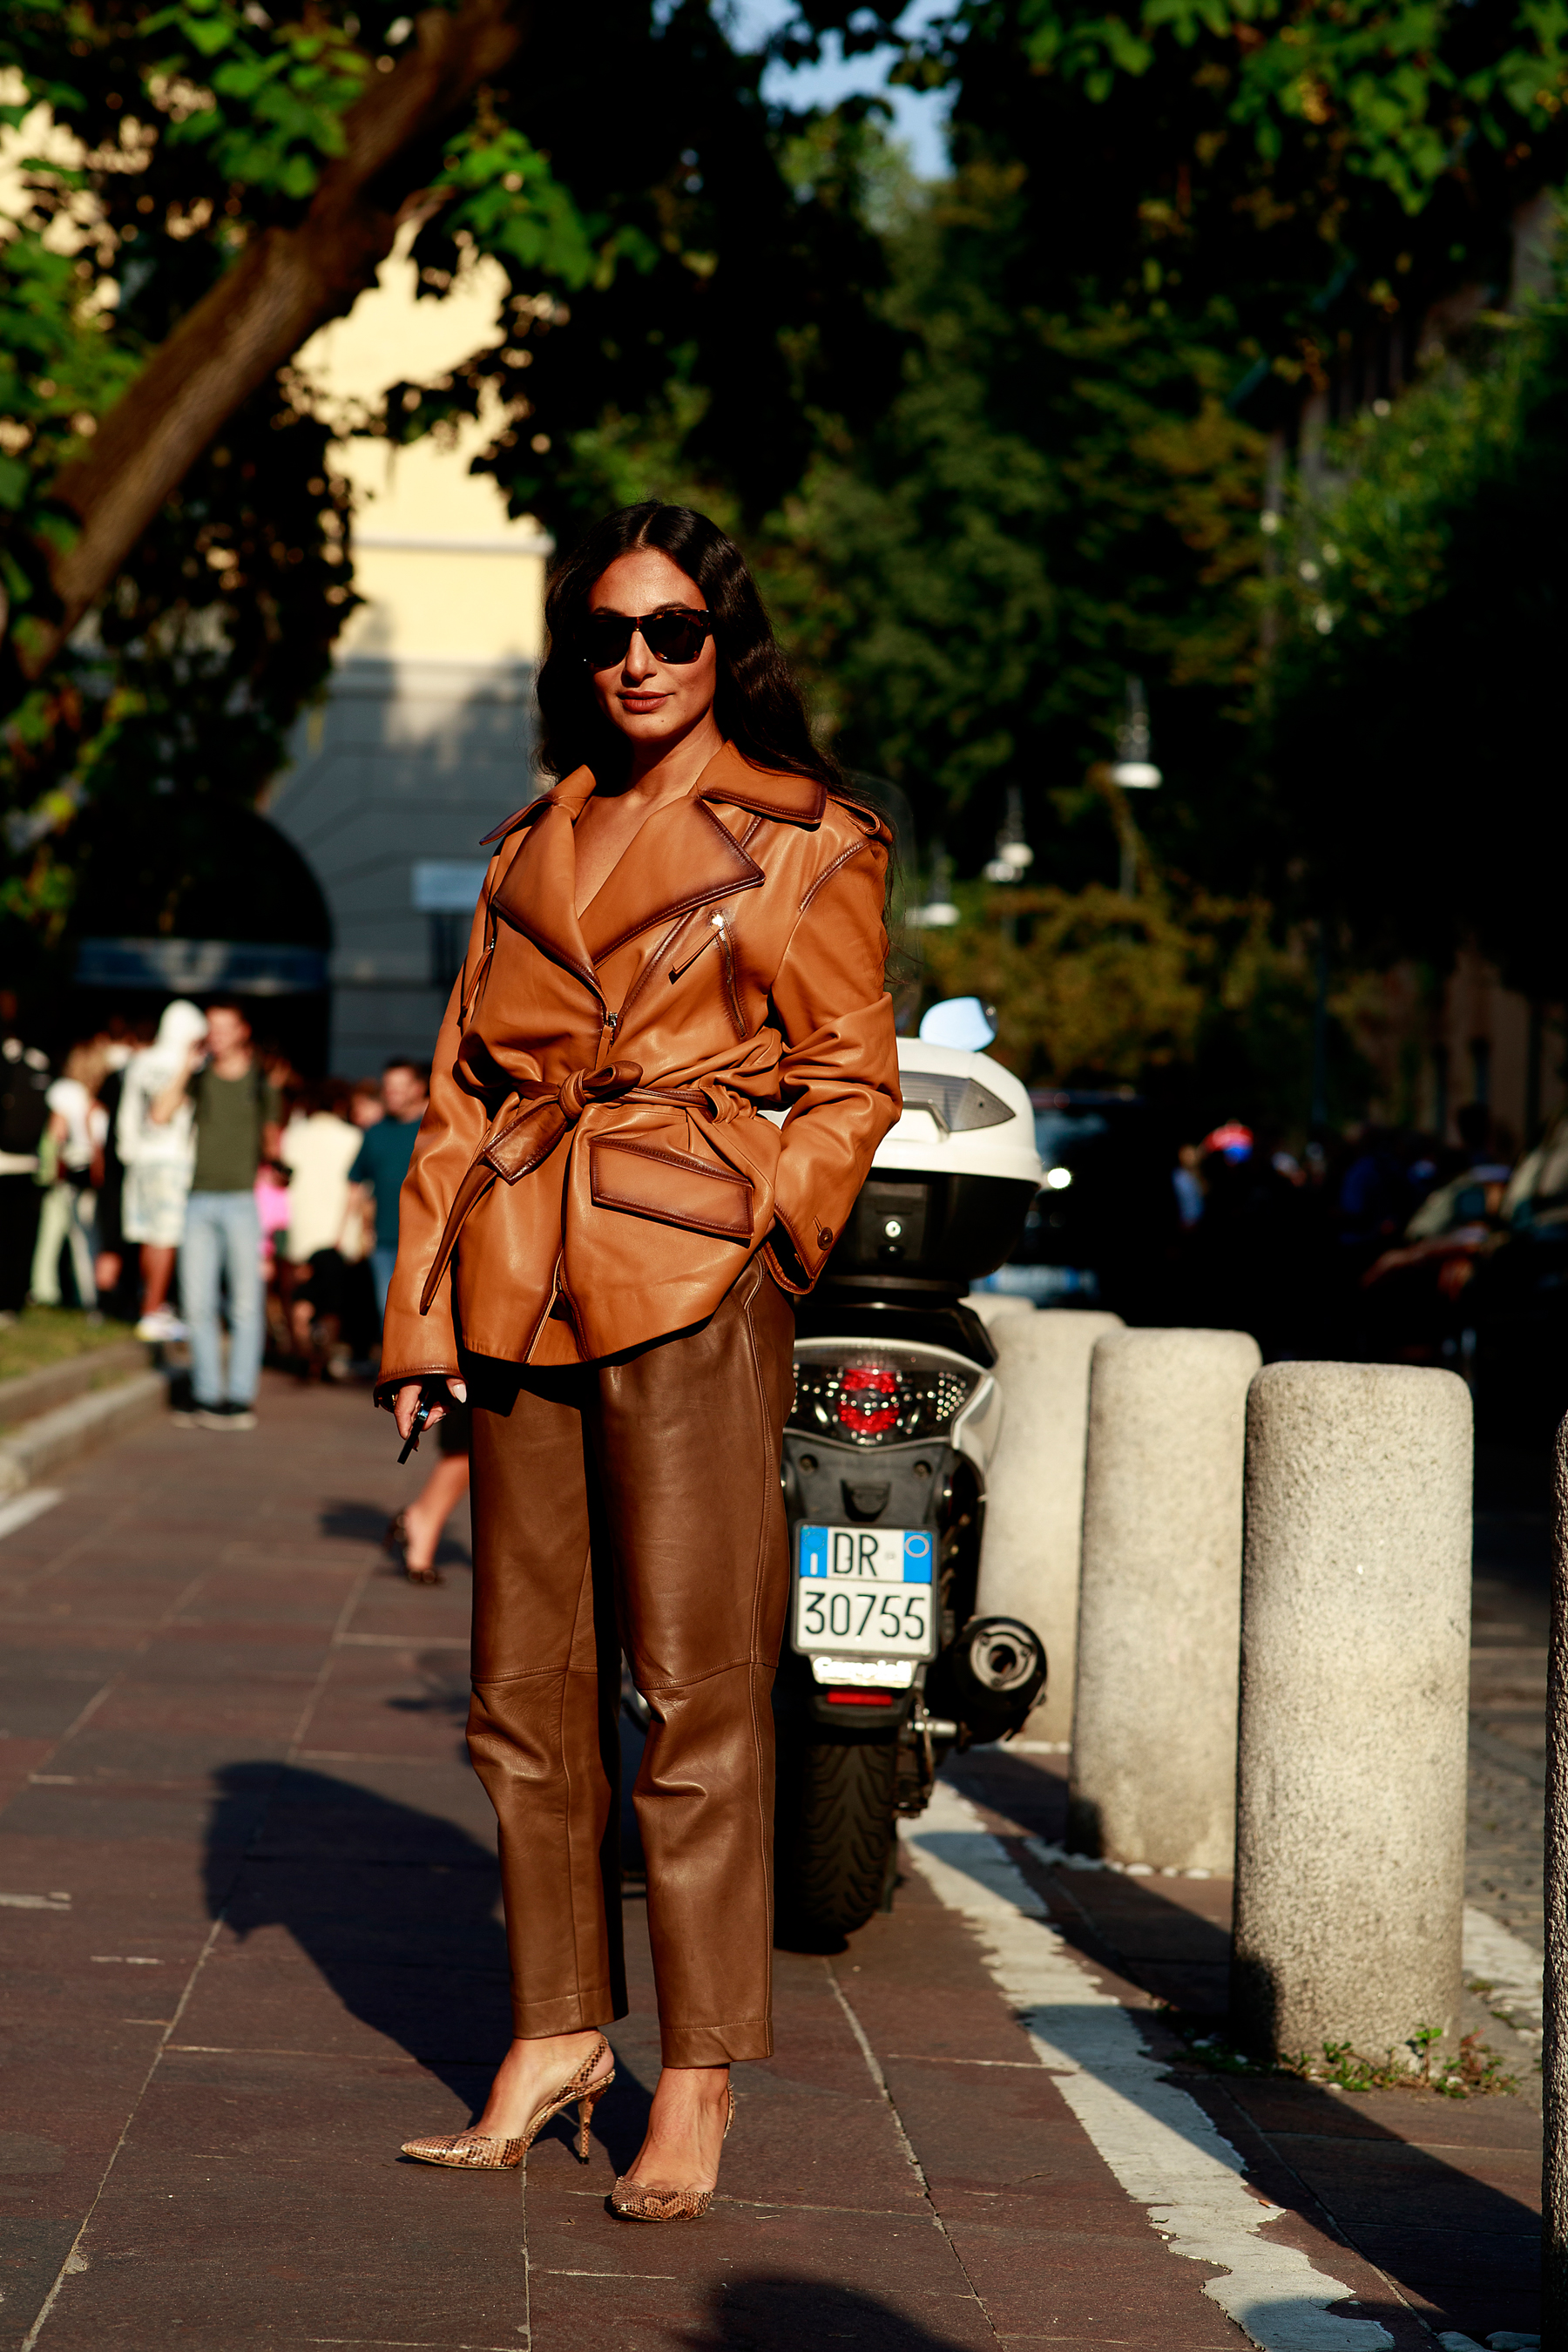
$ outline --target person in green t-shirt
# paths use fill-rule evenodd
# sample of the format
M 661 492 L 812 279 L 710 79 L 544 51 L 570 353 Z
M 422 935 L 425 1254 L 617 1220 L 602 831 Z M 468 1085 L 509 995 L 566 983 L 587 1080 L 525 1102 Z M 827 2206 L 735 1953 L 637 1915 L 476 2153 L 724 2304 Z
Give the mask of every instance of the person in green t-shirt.
M 264 1340 L 264 1300 L 260 1235 L 254 1189 L 259 1163 L 278 1154 L 280 1103 L 252 1050 L 250 1024 L 237 1004 L 220 999 L 208 1005 L 205 1038 L 193 1045 L 184 1067 L 152 1105 L 151 1118 L 166 1125 L 187 1098 L 195 1105 L 195 1158 L 181 1248 L 180 1289 L 192 1351 L 194 1423 L 220 1431 L 252 1428 Z M 220 1287 L 226 1284 L 229 1337 L 226 1382 L 223 1371 L 219 1318 Z

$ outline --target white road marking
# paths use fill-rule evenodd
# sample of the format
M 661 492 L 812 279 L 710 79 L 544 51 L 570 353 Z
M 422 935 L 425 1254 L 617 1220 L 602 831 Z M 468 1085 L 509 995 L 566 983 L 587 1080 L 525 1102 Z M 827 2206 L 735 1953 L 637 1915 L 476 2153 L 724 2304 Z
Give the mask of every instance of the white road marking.
M 41 1895 L 19 1893 L 0 1893 L 0 1907 L 12 1907 L 23 1909 L 66 1910 L 70 1908 L 69 1895 Z
M 0 1506 L 0 1539 L 14 1532 L 53 1507 L 63 1499 L 63 1490 L 46 1488 L 28 1489 Z
M 1030 1838 L 1027 1842 L 1033 1855 L 1046 1866 L 1089 1872 L 1105 1871 L 1132 1876 L 1160 1875 L 1207 1881 L 1214 1874 L 1205 1867 L 1184 1868 L 1161 1867 L 1157 1874 L 1153 1865 L 1140 1863 L 1129 1864 L 1077 1853 L 1037 1838 Z
M 1463 1969 L 1467 1979 L 1480 1979 L 1489 1985 L 1489 2003 L 1505 2012 L 1509 2022 L 1529 2039 L 1540 2040 L 1542 2030 L 1542 1961 L 1526 1943 L 1479 1908 L 1467 1905 L 1463 1913 Z
M 1146 2053 L 1133 2019 L 1076 1960 L 1045 1916 L 1045 1906 L 970 1803 L 948 1784 L 938 1782 L 929 1811 L 906 1836 L 912 1857 L 939 1899 L 975 1928 L 998 1986 L 1022 2018 L 1035 2050 L 1108 2167 L 1175 2254 L 1225 2267 L 1226 2275 L 1207 2280 L 1204 2290 L 1264 2352 L 1379 2352 L 1393 2340 L 1377 2322 L 1337 2315 L 1326 2308 L 1352 2293 L 1295 2249 L 1272 2242 L 1259 2233 L 1284 2214 L 1245 2183 L 1243 2160 L 1194 2101 Z

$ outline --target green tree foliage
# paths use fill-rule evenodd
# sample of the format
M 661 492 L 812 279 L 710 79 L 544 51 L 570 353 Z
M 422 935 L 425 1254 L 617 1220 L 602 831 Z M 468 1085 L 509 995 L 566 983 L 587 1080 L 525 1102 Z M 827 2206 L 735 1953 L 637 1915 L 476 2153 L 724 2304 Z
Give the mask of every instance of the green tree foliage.
M 1508 280 L 1508 224 L 1516 206 L 1568 169 L 1568 6 L 1552 0 L 1149 0 L 1125 11 L 1075 0 L 961 0 L 906 47 L 903 78 L 951 84 L 959 157 L 983 152 L 1025 164 L 1031 227 L 1025 268 L 1032 284 L 1199 310 L 1215 291 L 1231 299 L 1267 365 L 1322 367 L 1343 332 L 1424 311 L 1458 283 Z M 803 34 L 855 18 L 851 47 L 890 37 L 898 12 L 845 8 L 841 0 L 802 0 Z
M 974 994 L 997 1009 L 998 1034 L 993 1052 L 1030 1084 L 1136 1087 L 1178 1111 L 1190 1137 L 1241 1110 L 1272 1133 L 1304 1140 L 1315 1007 L 1313 961 L 1300 939 L 1279 942 L 1272 906 L 1264 898 L 1227 898 L 1147 871 L 1136 898 L 1096 883 L 1072 892 L 1055 887 L 988 890 L 983 883 L 959 887 L 960 923 L 920 939 L 925 992 L 931 996 Z M 1351 1117 L 1363 1098 L 1368 1076 L 1346 1034 L 1354 1003 L 1336 994 L 1328 1029 L 1331 1115 Z
M 544 18 L 530 49 L 531 86 L 523 120 L 550 152 L 552 169 L 592 217 L 614 223 L 629 268 L 603 257 L 585 284 L 562 289 L 534 271 L 513 272 L 524 296 L 542 286 L 564 299 L 518 308 L 512 341 L 478 357 L 439 397 L 424 396 L 418 417 L 475 411 L 489 389 L 527 416 L 488 461 L 519 510 L 541 515 L 564 542 L 609 503 L 684 488 L 752 526 L 799 480 L 828 413 L 853 434 L 869 429 L 894 389 L 897 341 L 870 309 L 888 274 L 882 250 L 858 202 L 859 180 L 837 154 L 809 175 L 784 169 L 793 122 L 772 116 L 758 97 L 761 60 L 734 54 L 706 0 L 652 9 L 645 0 L 616 0 L 583 26 L 563 10 Z M 438 212 L 415 247 L 428 286 L 438 290 L 460 261 L 460 216 Z
M 1261 436 L 1226 411 L 1227 311 L 1204 322 L 1209 340 L 1167 311 L 1154 318 L 1115 307 L 1019 308 L 1010 288 L 1029 235 L 1022 168 L 975 162 L 931 192 L 908 191 L 888 240 L 893 275 L 886 312 L 906 341 L 900 394 L 869 435 L 828 445 L 779 525 L 773 592 L 839 751 L 851 764 L 893 776 L 911 796 L 923 835 L 940 835 L 971 870 L 988 855 L 1008 783 L 1026 787 L 1032 839 L 1056 878 L 1083 881 L 1114 865 L 1114 846 L 1100 800 L 1081 785 L 1087 764 L 1107 755 L 1129 670 L 1181 687 L 1184 698 L 1163 705 L 1162 758 L 1192 768 L 1248 676 L 1258 633 L 1246 587 L 1257 567 Z
M 1328 454 L 1338 462 L 1338 489 L 1290 516 L 1291 562 L 1281 593 L 1282 629 L 1266 746 L 1281 821 L 1314 889 L 1367 951 L 1423 953 L 1443 970 L 1459 938 L 1474 935 L 1510 983 L 1534 997 L 1559 1001 L 1568 990 L 1558 885 L 1568 854 L 1568 799 L 1557 688 L 1568 617 L 1559 554 L 1568 530 L 1568 307 L 1555 300 L 1521 317 L 1480 320 L 1462 358 L 1449 358 L 1384 417 L 1365 416 Z
M 892 310 L 913 339 L 904 391 L 884 428 L 820 463 L 789 522 L 791 609 L 847 751 L 897 775 L 971 869 L 987 851 L 1007 782 L 1026 788 L 1030 833 L 1052 878 L 1080 882 L 1101 822 L 1078 783 L 1087 761 L 1105 754 L 1124 671 L 1146 677 L 1166 786 L 1147 819 L 1166 857 L 1230 892 L 1286 887 L 1292 848 L 1251 753 L 1259 673 L 1266 435 L 1291 436 L 1310 393 L 1353 405 L 1412 375 L 1422 322 L 1463 285 L 1507 289 L 1514 210 L 1568 170 L 1562 0 L 1348 0 L 1147 1 L 1125 12 L 1048 0 L 965 0 L 905 47 L 901 76 L 951 89 L 955 183 L 911 201 L 893 238 Z M 850 49 L 894 37 L 895 15 L 803 0 L 793 54 L 836 26 Z
M 393 0 L 312 7 L 299 23 L 232 0 L 20 0 L 0 18 L 0 121 L 34 132 L 23 216 L 0 228 L 0 578 L 13 621 L 11 666 L 0 681 L 0 805 L 11 844 L 5 907 L 58 934 L 73 889 L 68 813 L 89 800 L 175 790 L 247 801 L 279 762 L 289 721 L 321 680 L 353 595 L 345 500 L 327 465 L 327 436 L 286 371 L 249 398 L 195 464 L 63 660 L 31 684 L 14 656 L 52 608 L 48 556 L 77 527 L 56 490 L 61 472 L 173 331 L 258 241 L 299 224 L 344 143 L 351 108 L 404 54 L 413 28 Z M 882 275 L 879 248 L 857 213 L 783 177 L 754 62 L 736 58 L 700 1 L 609 0 L 595 11 L 536 10 L 516 59 L 423 159 L 416 248 L 422 294 L 437 300 L 477 256 L 499 260 L 509 278 L 502 339 L 441 385 L 391 386 L 386 429 L 406 438 L 499 394 L 506 415 L 491 461 L 514 499 L 567 534 L 603 498 L 616 444 L 631 427 L 661 435 L 672 467 L 697 470 L 742 512 L 760 512 L 797 476 L 811 441 L 810 407 L 832 380 L 858 387 L 846 412 L 861 421 L 886 383 L 888 336 L 867 319 L 865 293 Z

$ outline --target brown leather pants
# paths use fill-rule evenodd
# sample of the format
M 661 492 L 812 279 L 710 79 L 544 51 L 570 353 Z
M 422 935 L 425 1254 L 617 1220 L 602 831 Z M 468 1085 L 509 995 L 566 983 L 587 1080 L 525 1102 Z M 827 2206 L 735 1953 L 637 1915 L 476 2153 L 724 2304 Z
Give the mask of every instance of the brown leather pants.
M 619 1911 L 617 1717 L 622 1646 L 653 1716 L 633 1797 L 647 1861 L 648 1912 L 665 2064 L 703 2066 L 770 2054 L 773 1745 L 771 1696 L 788 1597 L 788 1551 L 780 1482 L 782 1433 L 792 1398 L 793 1307 L 759 1262 L 752 1261 L 709 1323 L 621 1359 L 544 1371 L 470 1360 L 475 1588 L 469 1752 L 497 1811 L 516 2034 L 534 2038 L 602 2024 L 626 2012 Z

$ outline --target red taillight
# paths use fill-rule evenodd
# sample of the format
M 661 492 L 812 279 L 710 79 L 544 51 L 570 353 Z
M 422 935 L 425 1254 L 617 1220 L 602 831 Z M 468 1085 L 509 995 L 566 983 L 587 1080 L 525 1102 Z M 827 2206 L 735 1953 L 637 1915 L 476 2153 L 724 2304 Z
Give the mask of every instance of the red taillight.
M 847 1706 L 890 1706 L 893 1703 L 892 1696 L 889 1692 L 867 1689 L 830 1689 L 825 1695 L 828 1703 Z
M 843 1373 L 837 1416 L 845 1428 L 859 1435 L 879 1434 L 896 1426 L 898 1416 L 897 1396 L 898 1376 L 889 1370 L 853 1369 Z

